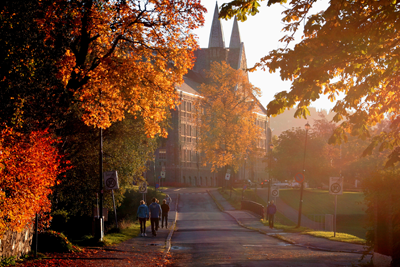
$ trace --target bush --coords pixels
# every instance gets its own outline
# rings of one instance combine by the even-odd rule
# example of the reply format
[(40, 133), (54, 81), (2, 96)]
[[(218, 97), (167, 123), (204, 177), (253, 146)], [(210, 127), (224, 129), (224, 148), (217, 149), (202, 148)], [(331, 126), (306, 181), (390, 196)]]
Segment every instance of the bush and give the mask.
[[(67, 252), (76, 252), (81, 251), (81, 249), (70, 242), (64, 234), (52, 230), (48, 230), (46, 231), (38, 234), (38, 251), (43, 252), (41, 253), (47, 252), (51, 252), (49, 253), (56, 252), (62, 253)], [(35, 243), (35, 240), (33, 240), (32, 245), (36, 244)]]
[(69, 219), (68, 213), (66, 210), (62, 209), (60, 210), (56, 210), (51, 213), (52, 217), (51, 225), (50, 229), (51, 229), (58, 232), (64, 232), (66, 229), (67, 223)]

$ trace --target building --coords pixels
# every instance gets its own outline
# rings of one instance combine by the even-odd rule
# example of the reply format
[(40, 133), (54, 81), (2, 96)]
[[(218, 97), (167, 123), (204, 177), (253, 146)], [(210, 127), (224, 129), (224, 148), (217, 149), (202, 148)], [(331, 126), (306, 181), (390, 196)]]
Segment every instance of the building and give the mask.
[[(165, 171), (165, 179), (162, 179), (163, 184), (182, 186), (217, 186), (221, 181), (221, 176), (216, 173), (212, 173), (209, 166), (203, 167), (200, 161), (199, 153), (196, 150), (197, 131), (195, 125), (190, 121), (193, 115), (192, 110), (193, 102), (199, 95), (197, 87), (205, 81), (205, 70), (209, 69), (211, 62), (216, 61), (226, 61), (232, 68), (246, 70), (247, 66), (244, 43), (241, 41), (238, 23), (235, 17), (232, 30), (229, 47), (225, 47), (225, 43), (222, 26), (218, 17), (218, 6), (216, 5), (212, 24), (210, 32), (210, 36), (208, 48), (201, 48), (195, 52), (196, 61), (194, 67), (184, 77), (184, 83), (177, 90), (181, 99), (181, 105), (172, 111), (172, 129), (169, 130), (168, 138), (162, 142), (160, 147), (155, 154), (155, 162), (149, 166), (149, 170), (146, 175), (147, 180), (151, 183), (157, 182), (162, 172)], [(232, 179), (249, 179), (255, 182), (267, 179), (266, 163), (262, 161), (267, 151), (271, 137), (271, 132), (269, 128), (269, 121), (267, 117), (265, 108), (260, 103), (256, 111), (257, 119), (256, 123), (264, 130), (258, 141), (259, 152), (257, 156), (251, 160), (247, 160), (240, 169), (238, 173), (232, 175)]]

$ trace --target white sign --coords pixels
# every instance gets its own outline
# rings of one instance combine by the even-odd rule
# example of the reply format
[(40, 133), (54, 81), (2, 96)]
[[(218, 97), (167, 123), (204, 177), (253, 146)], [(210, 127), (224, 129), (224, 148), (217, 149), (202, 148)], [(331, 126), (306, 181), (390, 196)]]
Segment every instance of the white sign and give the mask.
[(165, 178), (165, 173), (166, 175), (165, 171), (161, 171), (161, 175), (160, 173), (161, 178)]
[(226, 173), (225, 178), (225, 180), (230, 180), (230, 173)]
[(340, 177), (330, 177), (329, 184), (329, 193), (335, 195), (339, 195), (343, 194), (343, 179)]
[(272, 187), (271, 190), (271, 196), (274, 197), (279, 197), (279, 187)]
[(139, 193), (147, 193), (147, 182), (142, 182), (144, 183), (140, 184), (138, 189), (139, 191)]
[(119, 187), (118, 180), (117, 171), (107, 171), (109, 172), (104, 172), (103, 174), (105, 186), (105, 189), (108, 190), (118, 189)]

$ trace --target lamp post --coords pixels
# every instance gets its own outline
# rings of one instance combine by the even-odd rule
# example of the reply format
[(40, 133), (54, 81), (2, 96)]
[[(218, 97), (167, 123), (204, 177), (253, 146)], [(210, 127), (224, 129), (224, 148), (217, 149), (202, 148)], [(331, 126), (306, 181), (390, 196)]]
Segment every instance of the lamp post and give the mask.
[(267, 202), (269, 205), (270, 197), (270, 191), (272, 179), (271, 178), (272, 161), (271, 159), (272, 157), (272, 153), (273, 145), (271, 142), (269, 148), (270, 148), (269, 153), (269, 160), (268, 177), (268, 202)]
[(153, 155), (153, 163), (154, 169), (153, 167), (154, 172), (153, 176), (155, 189), (155, 192), (157, 192), (156, 181), (156, 170), (155, 172), (156, 168), (155, 167), (156, 163), (155, 159), (155, 155)]
[[(301, 226), (301, 218), (303, 197), (304, 183), (304, 179), (302, 183), (301, 181), (300, 194), (300, 199), (299, 208), (298, 221), (297, 228)], [(308, 131), (310, 128), (310, 126), (308, 122), (307, 123), (305, 126), (306, 131), (305, 140), (304, 154), (303, 163), (303, 174), (305, 178), (305, 163), (306, 151), (307, 139)]]
[[(244, 161), (244, 179), (245, 183), (247, 183), (246, 176), (246, 166), (247, 158), (247, 154), (245, 154)], [(242, 187), (242, 201), (244, 197), (244, 190)]]

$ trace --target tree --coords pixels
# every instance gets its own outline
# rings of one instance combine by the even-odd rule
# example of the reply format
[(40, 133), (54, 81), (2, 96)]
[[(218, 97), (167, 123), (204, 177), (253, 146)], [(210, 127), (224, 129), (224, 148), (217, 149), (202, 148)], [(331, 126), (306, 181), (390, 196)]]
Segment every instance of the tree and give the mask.
[(179, 102), (174, 86), (183, 82), (183, 76), (193, 64), (193, 50), (198, 47), (192, 30), (203, 24), (203, 14), (205, 10), (198, 0), (189, 0), (176, 2), (159, 0), (145, 1), (124, 0), (112, 1), (75, 0), (69, 1), (41, 1), (48, 5), (45, 16), (37, 20), (40, 28), (44, 29), (49, 49), (58, 49), (57, 45), (60, 41), (65, 52), (62, 58), (58, 61), (59, 71), (58, 75), (64, 83), (65, 88), (80, 109), (83, 121), (88, 125), (105, 128), (109, 127), (113, 122), (124, 119), (126, 113), (143, 117), (147, 135), (152, 137), (159, 133), (166, 137), (167, 132), (158, 125), (166, 118), (166, 113)]
[[(292, 48), (285, 47), (271, 51), (254, 67), (268, 68), (271, 73), (280, 69), (281, 79), (293, 81), (289, 92), (281, 92), (275, 95), (275, 99), (268, 104), (268, 114), (273, 115), (281, 113), (286, 109), (297, 106), (296, 117), (305, 117), (309, 114), (307, 107), (314, 101), (324, 94), (334, 101), (339, 93), (345, 93), (344, 99), (336, 101), (334, 122), (341, 122), (333, 134), (332, 143), (340, 143), (348, 138), (346, 132), (364, 139), (370, 136), (370, 128), (383, 120), (387, 117), (390, 121), (391, 127), (373, 138), (370, 146), (366, 149), (364, 154), (371, 154), (373, 148), (379, 146), (379, 150), (387, 149), (392, 150), (389, 166), (400, 160), (398, 147), (400, 143), (400, 137), (398, 129), (400, 125), (399, 115), (400, 111), (397, 99), (400, 93), (398, 89), (399, 81), (398, 42), (400, 38), (398, 21), (400, 9), (398, 2), (355, 1), (330, 1), (326, 10), (315, 14), (308, 14), (315, 1), (311, 0), (290, 1), (290, 8), (285, 11), (283, 21), (286, 25), (282, 29), (289, 33), (280, 40), (287, 44), (294, 40), (293, 34), (299, 29), (300, 24), (304, 21), (304, 29), (301, 41)], [(229, 4), (223, 6), (222, 16), (228, 17), (238, 14), (253, 14), (257, 13), (252, 7), (261, 3), (257, 0), (233, 1)], [(268, 1), (269, 5), (278, 1)], [(242, 16), (242, 21), (247, 18)]]
[(62, 173), (68, 169), (67, 162), (64, 162), (56, 147), (54, 146), (57, 140), (52, 139), (46, 131), (31, 132), (30, 134), (23, 134), (18, 132), (11, 128), (5, 128), (0, 133), (0, 237), (6, 230), (19, 231), (30, 226), (36, 213), (43, 215), (42, 223), (42, 227), (46, 225), (49, 221), (50, 217), (48, 216), (51, 209), (51, 203), (49, 197), (52, 191), (52, 187), (58, 182), (57, 177)]
[(195, 121), (199, 130), (199, 137), (197, 143), (197, 148), (204, 156), (204, 162), (211, 164), (213, 172), (219, 168), (230, 166), (236, 172), (244, 160), (246, 154), (253, 154), (256, 150), (255, 142), (261, 130), (255, 123), (256, 117), (255, 111), (259, 102), (255, 98), (260, 95), (260, 90), (249, 83), (247, 77), (242, 70), (235, 70), (226, 63), (213, 62), (210, 69), (206, 75), (210, 82), (201, 84), (200, 89), (201, 97), (199, 97), (195, 103), (196, 112)]
[[(64, 177), (59, 178), (61, 182), (54, 187), (53, 200), (53, 209), (66, 209), (69, 214), (74, 216), (91, 215), (96, 203), (98, 188), (99, 167), (98, 152), (99, 147), (97, 131), (91, 127), (86, 125), (77, 118), (75, 120), (69, 119), (66, 125), (70, 132), (64, 133), (68, 138), (63, 144), (63, 152), (68, 155), (74, 168), (67, 171)], [(143, 125), (143, 120), (128, 114), (126, 118), (122, 121), (115, 123), (104, 131), (104, 140), (103, 144), (104, 156), (104, 171), (109, 171), (116, 170), (118, 173), (118, 178), (120, 189), (114, 191), (117, 207), (122, 200), (126, 189), (131, 188), (133, 182), (138, 182), (143, 179), (142, 175), (146, 170), (146, 162), (151, 159), (158, 144), (158, 137), (152, 138), (147, 138)], [(111, 210), (113, 206), (112, 198), (110, 191), (105, 190), (105, 199), (104, 206)]]

